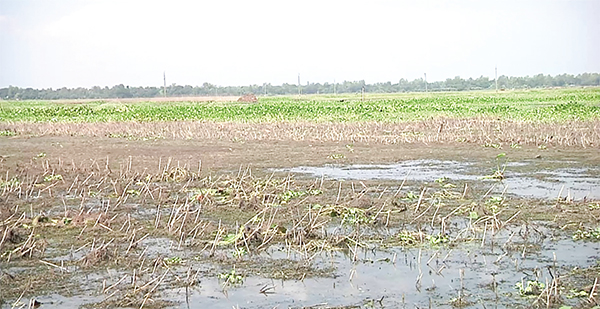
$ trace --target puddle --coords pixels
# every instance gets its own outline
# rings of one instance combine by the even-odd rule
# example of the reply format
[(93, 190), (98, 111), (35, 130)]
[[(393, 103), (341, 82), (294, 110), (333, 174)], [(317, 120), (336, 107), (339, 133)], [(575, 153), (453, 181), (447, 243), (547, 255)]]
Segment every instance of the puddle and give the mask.
[(560, 197), (570, 197), (576, 199), (600, 199), (600, 166), (583, 166), (579, 163), (574, 161), (552, 162), (542, 162), (534, 160), (518, 162), (510, 162), (506, 165), (504, 173), (506, 178), (502, 181), (482, 179), (487, 175), (491, 175), (497, 167), (495, 162), (479, 163), (452, 161), (428, 160), (412, 160), (386, 165), (365, 165), (361, 164), (344, 166), (338, 165), (327, 165), (318, 167), (302, 166), (285, 170), (293, 173), (309, 175), (313, 177), (325, 177), (333, 179), (354, 180), (401, 180), (424, 182), (432, 182), (442, 177), (446, 177), (451, 181), (467, 181), (471, 187), (494, 186), (493, 193), (503, 193), (527, 198), (542, 199), (548, 199)]
[[(212, 278), (204, 278), (199, 287), (191, 291), (189, 297), (190, 307), (231, 308), (300, 308), (320, 305), (324, 307), (331, 306), (372, 305), (385, 308), (426, 308), (430, 305), (436, 308), (453, 308), (450, 302), (461, 293), (471, 304), (464, 308), (481, 308), (482, 304), (496, 304), (495, 308), (513, 308), (516, 303), (528, 304), (530, 300), (519, 296), (515, 284), (524, 280), (537, 280), (541, 283), (551, 279), (547, 267), (554, 267), (554, 254), (556, 254), (556, 268), (552, 270), (564, 274), (573, 267), (593, 265), (600, 255), (600, 248), (591, 244), (563, 239), (556, 241), (548, 241), (541, 252), (526, 254), (524, 258), (519, 250), (512, 252), (496, 248), (494, 253), (488, 246), (481, 248), (477, 243), (467, 250), (453, 250), (449, 248), (407, 249), (398, 248), (384, 251), (363, 251), (355, 263), (346, 255), (339, 253), (320, 257), (318, 263), (336, 266), (335, 278), (310, 278), (302, 280), (273, 280), (249, 276), (241, 287), (229, 287), (225, 293), (219, 281)], [(169, 299), (181, 302), (179, 308), (187, 308), (185, 289), (171, 290)], [(272, 287), (272, 294), (262, 295), (259, 290), (266, 286)]]
[[(469, 303), (462, 308), (479, 308), (489, 306), (496, 308), (513, 308), (517, 305), (527, 306), (533, 300), (519, 296), (515, 283), (533, 280), (544, 283), (551, 281), (553, 275), (567, 276), (574, 267), (584, 268), (596, 265), (600, 259), (600, 246), (593, 242), (575, 241), (565, 235), (560, 235), (551, 227), (541, 222), (532, 222), (530, 226), (515, 226), (498, 231), (494, 236), (475, 230), (461, 237), (479, 239), (474, 241), (458, 242), (458, 246), (444, 246), (424, 245), (420, 248), (395, 247), (382, 249), (376, 244), (369, 244), (368, 248), (359, 250), (355, 260), (351, 252), (335, 251), (318, 255), (312, 262), (316, 267), (335, 269), (333, 276), (306, 278), (302, 280), (276, 280), (264, 278), (257, 275), (246, 277), (242, 285), (229, 287), (225, 290), (214, 274), (223, 271), (227, 272), (233, 265), (216, 270), (210, 265), (187, 257), (194, 252), (180, 252), (187, 262), (181, 267), (173, 267), (172, 272), (175, 277), (183, 278), (189, 268), (213, 275), (200, 277), (198, 285), (188, 290), (184, 288), (171, 288), (160, 291), (161, 298), (176, 303), (172, 308), (325, 308), (336, 306), (359, 306), (365, 308), (456, 308), (450, 303), (460, 295)], [(77, 308), (84, 304), (101, 301), (103, 297), (98, 295), (101, 282), (106, 279), (106, 274), (93, 275), (85, 278), (88, 296), (67, 297), (55, 294), (43, 295), (35, 298), (46, 308)], [(268, 264), (281, 260), (298, 261), (303, 259), (301, 254), (292, 252), (290, 257), (280, 245), (274, 245), (257, 257)], [(170, 240), (162, 238), (149, 238), (142, 243), (150, 249), (145, 251), (146, 256), (156, 256), (172, 252)], [(457, 231), (465, 231), (469, 221), (462, 218), (450, 234), (457, 238)], [(118, 272), (110, 270), (113, 282), (122, 275)], [(567, 304), (576, 304), (577, 299), (567, 300)], [(269, 294), (259, 293), (268, 286)], [(11, 308), (5, 304), (0, 308)], [(480, 241), (485, 234), (485, 242)]]

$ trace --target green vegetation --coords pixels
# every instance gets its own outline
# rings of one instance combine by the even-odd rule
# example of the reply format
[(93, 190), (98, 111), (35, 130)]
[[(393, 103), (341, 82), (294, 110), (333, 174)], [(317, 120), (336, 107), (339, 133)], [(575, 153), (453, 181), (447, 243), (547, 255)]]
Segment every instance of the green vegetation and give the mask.
[(523, 297), (537, 297), (542, 291), (545, 287), (545, 284), (538, 281), (528, 280), (525, 282), (519, 282), (515, 284), (515, 288), (519, 291), (519, 295)]
[[(318, 94), (359, 93), (363, 90), (367, 93), (423, 92), (427, 89), (434, 92), (494, 89), (496, 85), (495, 80), (484, 76), (474, 79), (464, 79), (457, 76), (443, 81), (426, 82), (421, 78), (410, 81), (403, 78), (396, 83), (388, 82), (383, 82), (368, 84), (363, 80), (357, 81), (346, 81), (339, 83), (308, 83), (304, 85), (291, 84), (273, 85), (269, 84), (241, 86), (221, 86), (205, 83), (201, 86), (179, 85), (173, 84), (166, 87), (166, 94), (171, 97), (192, 96), (238, 96), (243, 94), (252, 93), (272, 95), (286, 95), (297, 94), (300, 89), (303, 94)], [(7, 88), (0, 88), (0, 99), (13, 100), (29, 100), (40, 99), (44, 100), (67, 99), (139, 98), (164, 97), (164, 91), (162, 87), (132, 87), (121, 84), (110, 87), (75, 88), (43, 89), (22, 88), (11, 86)], [(584, 73), (579, 75), (563, 74), (554, 76), (539, 74), (534, 76), (516, 77), (498, 76), (498, 88), (503, 89), (521, 89), (551, 87), (582, 86), (600, 86), (600, 73)]]
[(102, 101), (80, 104), (46, 101), (4, 101), (0, 114), (0, 122), (57, 122), (172, 121), (190, 120), (197, 121), (271, 122), (276, 121), (360, 122), (365, 121), (397, 122), (426, 119), (433, 117), (447, 117), (464, 118), (485, 116), (508, 120), (529, 121), (553, 121), (594, 120), (600, 118), (600, 88), (588, 88), (586, 89), (562, 89), (506, 92), (464, 92), (367, 95), (364, 101), (354, 95), (344, 101), (342, 96), (304, 96), (300, 99), (296, 98), (277, 97), (261, 98), (258, 103), (172, 102), (143, 102), (126, 104), (108, 103)]

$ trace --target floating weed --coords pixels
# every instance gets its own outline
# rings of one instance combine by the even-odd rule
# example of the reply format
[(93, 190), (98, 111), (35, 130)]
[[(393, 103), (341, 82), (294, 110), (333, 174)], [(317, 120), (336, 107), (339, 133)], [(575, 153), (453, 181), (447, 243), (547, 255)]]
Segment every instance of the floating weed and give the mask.
[(413, 192), (410, 191), (406, 193), (405, 198), (409, 200), (414, 200), (419, 198), (419, 195), (413, 193)]
[(417, 238), (415, 233), (407, 231), (401, 231), (396, 235), (396, 239), (399, 243), (401, 245), (405, 246), (409, 246), (416, 245), (419, 241), (419, 239)]
[(450, 240), (448, 236), (448, 235), (443, 234), (439, 233), (440, 234), (431, 235), (427, 235), (426, 238), (432, 246), (433, 245), (439, 245), (444, 243), (448, 243)]
[(569, 299), (578, 298), (588, 297), (589, 293), (588, 291), (584, 290), (571, 289), (567, 295), (565, 296)]
[(178, 265), (183, 264), (185, 261), (181, 259), (181, 257), (176, 256), (174, 257), (168, 258), (164, 258), (163, 261), (167, 266)]
[(304, 197), (302, 196), (309, 195), (318, 195), (322, 193), (322, 191), (317, 189), (312, 189), (314, 190), (303, 191), (299, 191), (289, 190), (278, 194), (278, 198), (280, 199), (282, 204), (284, 204), (295, 198)]
[(404, 230), (400, 232), (396, 235), (392, 241), (394, 245), (407, 246), (415, 246), (423, 244), (427, 244), (435, 246), (450, 242), (449, 236), (441, 233), (430, 235), (428, 235), (422, 232), (413, 232)]
[(520, 296), (523, 297), (536, 297), (541, 294), (545, 287), (545, 284), (541, 282), (534, 280), (529, 280), (525, 282), (522, 281), (515, 284), (515, 287), (518, 291)]
[(232, 285), (241, 285), (244, 281), (244, 276), (240, 274), (236, 273), (235, 266), (230, 272), (222, 273), (218, 275), (219, 280), (224, 280), (223, 285), (225, 287)]
[(449, 180), (449, 178), (445, 177), (441, 177), (437, 179), (434, 182), (441, 184), (443, 184)]
[(240, 258), (248, 254), (248, 253), (246, 249), (247, 248), (241, 247), (240, 248), (236, 248), (233, 253), (233, 257), (236, 258)]
[(504, 200), (504, 198), (500, 196), (492, 196), (487, 200), (485, 204), (494, 215), (499, 213), (500, 209), (499, 208), (502, 204)]
[(346, 225), (367, 224), (374, 222), (376, 216), (368, 216), (364, 209), (356, 208), (352, 207), (336, 206), (327, 206), (324, 212), (328, 212), (331, 217), (341, 217), (342, 221), (341, 222), (342, 225)]
[(596, 241), (600, 240), (600, 227), (593, 230), (584, 230), (578, 229), (574, 234), (572, 237), (575, 240), (589, 240)]

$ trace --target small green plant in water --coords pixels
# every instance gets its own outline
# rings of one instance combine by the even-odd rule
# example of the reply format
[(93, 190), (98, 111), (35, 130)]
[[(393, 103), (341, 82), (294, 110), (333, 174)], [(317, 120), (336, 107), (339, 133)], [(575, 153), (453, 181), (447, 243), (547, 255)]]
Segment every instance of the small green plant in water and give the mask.
[(243, 247), (239, 247), (241, 248), (236, 248), (233, 253), (233, 257), (236, 258), (240, 258), (248, 254), (245, 248)]
[(523, 297), (533, 297), (538, 296), (543, 290), (545, 288), (545, 284), (538, 281), (533, 281), (529, 280), (525, 282), (519, 282), (515, 284), (515, 288), (519, 291), (519, 295)]
[(176, 256), (174, 257), (168, 258), (164, 258), (164, 260), (163, 260), (166, 265), (178, 265), (183, 263), (183, 261), (180, 257)]
[(229, 234), (222, 239), (224, 240), (222, 240), (217, 243), (217, 245), (221, 246), (225, 246), (233, 244), (243, 237), (244, 226), (240, 226), (239, 230), (234, 234)]
[(584, 290), (571, 289), (567, 295), (566, 297), (569, 299), (577, 298), (581, 298), (586, 297), (589, 295), (589, 292)]
[(223, 283), (224, 286), (233, 285), (239, 285), (243, 283), (244, 279), (244, 278), (241, 274), (237, 274), (235, 270), (235, 268), (233, 268), (230, 272), (218, 274), (218, 278), (225, 281)]
[(449, 242), (450, 240), (448, 236), (444, 234), (439, 234), (435, 235), (429, 235), (426, 237), (427, 239), (431, 245), (438, 245)]
[(493, 173), (491, 175), (487, 175), (480, 178), (482, 179), (491, 179), (502, 180), (505, 178), (505, 174), (504, 174), (508, 160), (506, 157), (506, 153), (501, 153), (496, 156), (496, 162), (497, 166)]
[(420, 197), (412, 192), (408, 192), (406, 195), (406, 199), (412, 200), (417, 199)]
[(414, 234), (410, 232), (406, 231), (401, 231), (396, 237), (400, 244), (401, 245), (409, 246), (410, 245), (416, 245), (418, 241)]
[(341, 212), (335, 212), (342, 217), (342, 225), (348, 225), (365, 224), (372, 223), (375, 219), (374, 217), (370, 217), (366, 215), (364, 210), (359, 208), (354, 208), (350, 207), (348, 208), (344, 208)]
[(446, 177), (441, 177), (437, 179), (434, 182), (442, 184), (448, 181), (450, 179)]
[(600, 239), (600, 227), (593, 230), (584, 230), (578, 229), (574, 234), (572, 237), (575, 240), (590, 240), (599, 241)]

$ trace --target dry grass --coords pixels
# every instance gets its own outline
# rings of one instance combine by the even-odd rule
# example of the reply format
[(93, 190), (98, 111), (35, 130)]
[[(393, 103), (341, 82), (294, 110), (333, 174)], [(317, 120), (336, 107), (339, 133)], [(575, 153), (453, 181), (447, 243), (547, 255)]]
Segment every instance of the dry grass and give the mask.
[(135, 139), (184, 139), (250, 141), (304, 141), (327, 142), (359, 142), (389, 144), (414, 143), (441, 143), (445, 144), (462, 143), (511, 145), (533, 145), (593, 147), (600, 147), (600, 121), (577, 121), (561, 123), (545, 123), (506, 121), (483, 117), (464, 119), (444, 118), (398, 123), (381, 123), (377, 122), (351, 123), (278, 122), (274, 123), (198, 122), (185, 121), (181, 122), (155, 122), (147, 123), (129, 122), (107, 123), (23, 123), (2, 124), (2, 129), (13, 131), (20, 135), (49, 136), (64, 136), (121, 137)]

